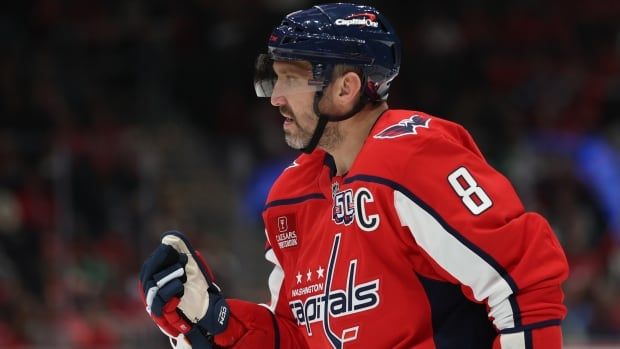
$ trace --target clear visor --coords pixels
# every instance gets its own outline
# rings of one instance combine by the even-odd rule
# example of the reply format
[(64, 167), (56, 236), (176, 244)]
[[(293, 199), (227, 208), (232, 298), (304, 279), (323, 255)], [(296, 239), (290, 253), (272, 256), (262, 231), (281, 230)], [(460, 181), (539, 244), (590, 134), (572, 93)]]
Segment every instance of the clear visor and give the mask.
[[(254, 80), (254, 85), (257, 97), (270, 97), (287, 96), (296, 94), (320, 91), (325, 87), (325, 81), (321, 78), (312, 78), (312, 70), (309, 69), (305, 72), (296, 65), (289, 75), (286, 73), (279, 77), (275, 72), (273, 66), (274, 60), (267, 54), (260, 54), (256, 60)], [(292, 64), (296, 61), (291, 61)]]

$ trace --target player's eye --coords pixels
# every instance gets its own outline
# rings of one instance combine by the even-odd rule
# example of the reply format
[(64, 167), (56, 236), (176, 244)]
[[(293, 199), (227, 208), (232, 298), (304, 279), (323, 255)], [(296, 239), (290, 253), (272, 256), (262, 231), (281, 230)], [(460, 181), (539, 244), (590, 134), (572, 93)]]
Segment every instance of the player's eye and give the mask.
[(300, 80), (298, 77), (291, 75), (287, 75), (286, 77), (285, 75), (285, 80), (286, 84), (292, 87), (296, 86), (299, 84)]

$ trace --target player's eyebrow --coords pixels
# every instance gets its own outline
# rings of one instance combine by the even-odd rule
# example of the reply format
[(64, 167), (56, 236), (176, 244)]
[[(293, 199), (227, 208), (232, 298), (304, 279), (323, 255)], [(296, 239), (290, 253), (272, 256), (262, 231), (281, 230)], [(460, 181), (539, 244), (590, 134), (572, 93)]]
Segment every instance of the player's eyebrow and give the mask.
[(291, 61), (284, 65), (278, 65), (276, 70), (276, 64), (274, 64), (274, 71), (279, 74), (293, 74), (302, 75), (307, 72), (311, 70), (311, 66), (309, 63), (301, 61)]

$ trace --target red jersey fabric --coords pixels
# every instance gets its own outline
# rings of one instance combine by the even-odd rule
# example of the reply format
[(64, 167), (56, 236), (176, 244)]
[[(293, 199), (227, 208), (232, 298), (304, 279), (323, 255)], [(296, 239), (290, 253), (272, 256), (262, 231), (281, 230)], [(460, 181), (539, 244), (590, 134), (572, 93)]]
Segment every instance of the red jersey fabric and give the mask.
[(272, 298), (269, 308), (275, 316), (264, 328), (271, 328), (274, 346), (284, 349), (301, 348), (327, 348), (454, 349), (458, 348), (547, 349), (560, 348), (562, 339), (559, 325), (566, 312), (561, 285), (568, 275), (567, 263), (561, 247), (546, 220), (536, 213), (526, 212), (510, 182), (487, 163), (468, 132), (460, 125), (416, 111), (388, 110), (378, 119), (348, 173), (336, 177), (334, 162), (330, 155), (320, 150), (302, 155), (282, 173), (270, 192), (263, 215), (269, 247), (266, 256), (275, 266), (269, 281)]

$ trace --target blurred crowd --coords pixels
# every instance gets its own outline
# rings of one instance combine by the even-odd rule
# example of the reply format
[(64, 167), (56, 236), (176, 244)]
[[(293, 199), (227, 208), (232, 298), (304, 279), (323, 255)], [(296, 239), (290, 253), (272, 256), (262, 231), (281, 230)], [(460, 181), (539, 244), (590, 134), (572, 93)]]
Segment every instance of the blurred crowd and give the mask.
[[(281, 135), (281, 116), (267, 101), (255, 98), (251, 80), (255, 56), (264, 50), (267, 35), (284, 14), (313, 4), (304, 0), (165, 1), (161, 0), (25, 0), (0, 3), (0, 221), (0, 348), (127, 348), (139, 345), (162, 349), (168, 345), (144, 313), (137, 291), (137, 275), (141, 262), (156, 245), (159, 234), (167, 229), (182, 229), (206, 255), (228, 296), (266, 302), (269, 265), (261, 262), (263, 240), (260, 213), (269, 184), (296, 154), (286, 148)], [(477, 1), (424, 1), (405, 2), (385, 1), (374, 4), (392, 20), (403, 42), (403, 64), (390, 96), (390, 107), (420, 110), (461, 123), (471, 131), (489, 162), (510, 178), (528, 209), (538, 211), (548, 218), (565, 249), (572, 272), (564, 288), (569, 314), (563, 324), (566, 342), (620, 341), (620, 2), (615, 0)]]

